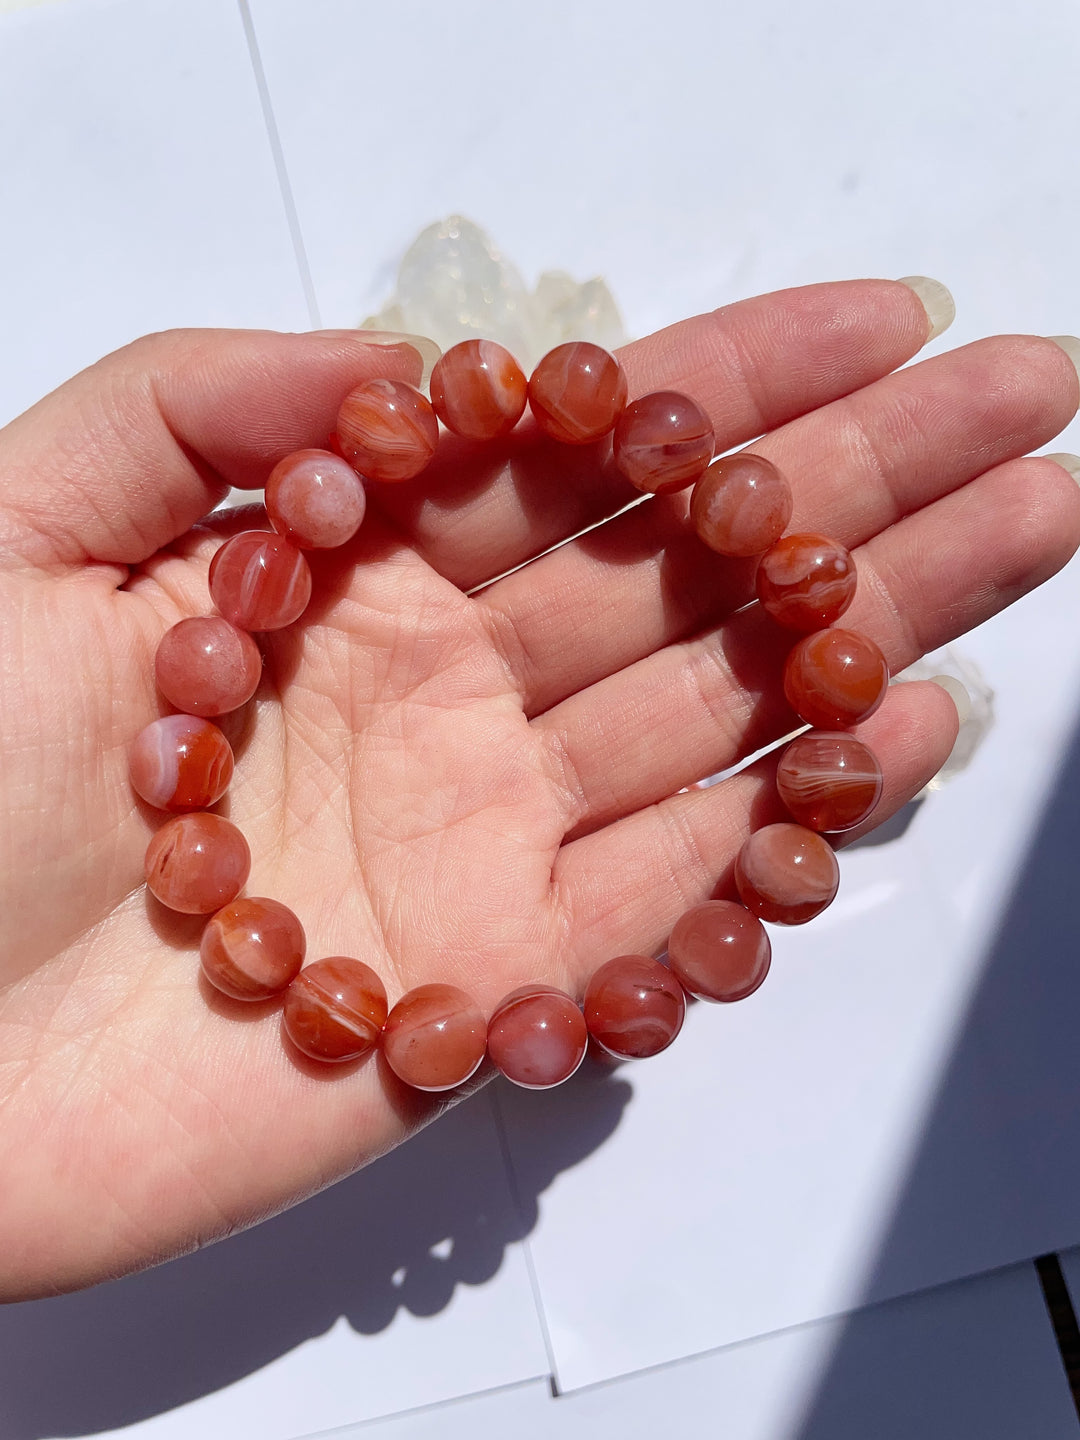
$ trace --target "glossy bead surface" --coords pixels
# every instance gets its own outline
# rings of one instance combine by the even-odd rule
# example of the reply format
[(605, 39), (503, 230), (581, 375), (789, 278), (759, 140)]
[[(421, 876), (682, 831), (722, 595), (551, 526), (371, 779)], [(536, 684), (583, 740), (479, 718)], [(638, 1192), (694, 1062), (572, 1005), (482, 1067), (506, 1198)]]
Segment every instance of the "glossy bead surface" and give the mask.
[(244, 836), (234, 824), (215, 814), (197, 812), (171, 819), (151, 837), (145, 859), (145, 878), (149, 889), (167, 907), (187, 914), (210, 914), (235, 899), (246, 882), (250, 868), (250, 851)]
[(643, 956), (629, 955), (614, 958), (601, 965), (588, 982), (584, 999), (584, 1014), (589, 1033), (604, 1050), (620, 1058), (646, 1058), (661, 1052), (673, 1042), (682, 1027), (685, 1014), (685, 998), (683, 990), (671, 972), (657, 961)]
[(252, 897), (233, 901), (212, 915), (203, 932), (200, 948), (200, 959), (204, 975), (218, 990), (232, 998), (245, 1001), (258, 1001), (270, 998), (286, 988), (300, 971), (306, 948), (305, 934), (298, 918), (288, 907), (272, 899)]
[(613, 438), (613, 456), (616, 467), (629, 482), (644, 493), (668, 493), (682, 489), (698, 480), (712, 461), (715, 441), (712, 425), (702, 408), (689, 397), (673, 391), (660, 391), (648, 394), (628, 404), (616, 422)]
[(489, 1022), (487, 1044), (489, 1058), (508, 1079), (523, 1088), (542, 1089), (558, 1085), (571, 1077), (582, 1063), (587, 1049), (588, 1033), (583, 1015), (571, 997), (558, 989), (542, 985), (528, 985), (511, 992), (497, 1006)]
[(399, 482), (412, 478), (422, 471), (434, 455), (438, 440), (438, 422), (431, 404), (422, 393), (404, 382), (386, 379), (372, 379), (357, 387), (347, 395), (340, 408), (336, 426), (336, 440), (348, 462), (364, 476), (379, 482)]
[(793, 925), (806, 923), (825, 909), (835, 896), (839, 881), (839, 867), (833, 850), (820, 835), (799, 825), (782, 822), (758, 829), (745, 843), (737, 856), (735, 875), (736, 885), (743, 904), (761, 919), (776, 924)]
[(758, 599), (773, 619), (787, 628), (807, 632), (830, 626), (849, 608), (856, 592), (857, 576), (851, 553), (837, 541), (817, 534), (798, 533), (785, 536), (775, 543), (760, 559), (755, 582)]
[(283, 1011), (284, 1028), (293, 1044), (308, 1057), (326, 1063), (339, 1063), (360, 1059), (368, 1054), (377, 1046), (381, 1029), (387, 1017), (388, 1005), (385, 988), (376, 972), (359, 960), (342, 956), (331, 956), (316, 961), (302, 970), (286, 992)]
[(882, 768), (872, 751), (849, 734), (814, 730), (798, 737), (786, 747), (777, 768), (776, 783), (780, 798), (798, 823), (816, 831), (841, 832), (857, 826), (871, 814), (880, 799), (883, 786)]
[(669, 967), (686, 991), (700, 999), (728, 1003), (742, 1000), (757, 990), (768, 974), (771, 961), (771, 943), (760, 921), (743, 906), (726, 900), (704, 902), (685, 912), (673, 927), (668, 945)]
[(277, 532), (247, 531), (231, 537), (215, 553), (209, 569), (209, 586), (211, 597), (224, 617), (239, 628), (250, 631), (268, 631), (283, 628), (299, 618), (310, 600), (312, 579), (308, 563), (301, 551)]
[(138, 795), (149, 804), (163, 810), (179, 812), (209, 808), (225, 793), (233, 774), (234, 758), (230, 744), (220, 729), (208, 720), (185, 714), (164, 716), (146, 726), (135, 739), (130, 756), (130, 772), (132, 785)]
[(305, 449), (285, 457), (272, 470), (265, 487), (265, 503), (268, 516), (275, 530), (294, 545), (304, 549), (335, 548), (346, 543), (357, 531), (365, 515), (366, 497), (360, 477), (347, 461), (327, 450)]
[(452, 346), (437, 362), (432, 372), (430, 384), (431, 403), (438, 417), (449, 430), (464, 438), (480, 441), (503, 437), (512, 430), (524, 411), (527, 393), (527, 378), (510, 352), (494, 341), (471, 339)]
[(760, 456), (744, 453), (724, 457), (712, 464), (695, 486), (690, 505), (691, 522), (700, 539), (713, 550), (730, 557), (750, 557), (761, 554), (779, 539), (790, 520), (793, 507), (792, 492), (786, 479), (772, 463)]
[(528, 383), (529, 405), (539, 427), (551, 438), (565, 444), (585, 444), (598, 440), (613, 428), (626, 403), (627, 383), (621, 367), (610, 353), (589, 342), (571, 342), (556, 347), (539, 362)]
[(236, 709), (251, 698), (258, 686), (262, 670), (262, 659), (257, 646), (249, 635), (218, 615), (184, 619), (166, 632), (158, 646), (155, 659), (156, 682), (163, 696), (180, 711), (202, 716), (220, 715)]
[(481, 1009), (470, 996), (458, 988), (447, 984), (435, 983), (420, 986), (406, 993), (390, 1011), (382, 1032), (383, 1055), (393, 1072), (408, 1085), (424, 1091), (442, 1091), (454, 1088), (469, 1078), (479, 1066), (485, 1054), (487, 1029)]
[(856, 632), (835, 628), (818, 631), (798, 642), (786, 660), (783, 682), (785, 695), (790, 705), (805, 722), (823, 729), (851, 727), (873, 714), (883, 701), (888, 687), (888, 668), (881, 651), (870, 639)]

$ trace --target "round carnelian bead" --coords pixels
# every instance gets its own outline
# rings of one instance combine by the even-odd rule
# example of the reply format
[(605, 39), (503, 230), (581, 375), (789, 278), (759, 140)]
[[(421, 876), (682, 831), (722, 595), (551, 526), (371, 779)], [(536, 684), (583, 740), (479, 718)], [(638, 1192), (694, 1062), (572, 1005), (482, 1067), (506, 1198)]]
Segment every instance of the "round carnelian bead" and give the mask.
[(724, 457), (712, 464), (694, 488), (690, 508), (691, 522), (700, 539), (713, 550), (730, 557), (749, 557), (761, 554), (780, 538), (790, 519), (793, 507), (793, 498), (789, 484), (777, 468), (763, 457), (748, 452)]
[(761, 919), (776, 924), (793, 925), (806, 923), (825, 909), (835, 896), (839, 881), (839, 867), (833, 850), (820, 835), (799, 825), (782, 822), (758, 829), (744, 844), (737, 858), (735, 872), (736, 885), (743, 904)]
[(217, 615), (182, 620), (167, 631), (160, 642), (155, 656), (155, 672), (157, 684), (163, 696), (178, 709), (194, 715), (218, 715), (234, 710), (251, 698), (258, 686), (262, 670), (262, 657), (252, 637)]
[(234, 759), (230, 744), (220, 729), (210, 721), (184, 714), (164, 716), (146, 726), (135, 739), (130, 756), (131, 782), (137, 794), (149, 804), (163, 810), (182, 812), (207, 808), (217, 802), (226, 791), (233, 773)]
[(629, 955), (615, 958), (601, 965), (588, 982), (584, 999), (584, 1014), (589, 1033), (603, 1049), (620, 1058), (647, 1058), (664, 1050), (674, 1041), (682, 1026), (685, 1013), (685, 998), (683, 990), (671, 972), (657, 961), (643, 956)]
[(568, 444), (586, 444), (599, 439), (612, 430), (626, 403), (627, 381), (619, 363), (609, 352), (589, 342), (572, 342), (555, 347), (539, 362), (528, 383), (528, 402), (538, 426), (554, 440)]
[(841, 629), (825, 629), (805, 637), (790, 652), (785, 665), (783, 682), (785, 695), (790, 705), (803, 720), (814, 726), (825, 729), (850, 727), (869, 717), (882, 703), (888, 687), (888, 668), (881, 650), (868, 638), (855, 632)]
[(312, 585), (311, 571), (303, 554), (279, 533), (247, 530), (230, 538), (215, 553), (209, 569), (209, 587), (212, 598), (224, 617), (236, 626), (249, 631), (268, 631), (283, 628), (298, 619), (309, 602)]
[(382, 1032), (382, 1048), (387, 1063), (400, 1079), (414, 1088), (426, 1091), (444, 1091), (458, 1086), (471, 1076), (483, 1061), (486, 1045), (486, 1027), (481, 1009), (468, 994), (451, 985), (437, 983), (420, 986), (406, 993), (390, 1011)]
[(388, 1012), (386, 991), (378, 975), (366, 964), (350, 957), (332, 956), (316, 961), (302, 970), (286, 992), (283, 1013), (284, 1028), (292, 1043), (309, 1058), (328, 1063), (352, 1061), (368, 1055), (376, 1046)]
[(431, 403), (438, 417), (449, 430), (464, 438), (480, 441), (503, 437), (514, 428), (524, 411), (527, 393), (527, 379), (511, 353), (495, 341), (471, 339), (452, 346), (435, 364), (430, 381)]
[(327, 450), (304, 449), (287, 456), (273, 468), (265, 488), (266, 511), (274, 529), (294, 545), (304, 549), (335, 548), (344, 544), (356, 533), (364, 517), (367, 498), (359, 476), (347, 461)]
[(236, 1000), (259, 1001), (272, 997), (285, 989), (300, 971), (306, 948), (305, 934), (298, 918), (288, 907), (272, 899), (252, 897), (236, 900), (215, 912), (204, 929), (200, 947), (201, 967), (208, 981), (223, 993)]
[(702, 999), (717, 1002), (735, 1002), (748, 997), (762, 984), (769, 971), (771, 960), (771, 943), (760, 921), (743, 906), (732, 901), (718, 900), (706, 902), (687, 911), (678, 919), (671, 933), (668, 946), (668, 962), (671, 970), (688, 993)]
[(250, 868), (250, 851), (244, 836), (237, 827), (222, 817), (204, 811), (172, 818), (152, 836), (145, 858), (145, 878), (149, 889), (168, 908), (187, 914), (210, 914), (235, 899), (246, 882)]
[(362, 475), (379, 482), (400, 482), (414, 477), (424, 469), (434, 455), (438, 440), (438, 422), (431, 404), (421, 392), (404, 382), (386, 379), (372, 379), (355, 388), (345, 397), (337, 417), (336, 438), (344, 457)]
[(699, 480), (713, 458), (715, 439), (712, 425), (702, 408), (688, 397), (672, 390), (649, 393), (626, 406), (616, 423), (613, 438), (613, 455), (616, 468), (635, 488), (648, 493), (666, 493), (678, 491)]
[(551, 1088), (569, 1079), (582, 1063), (587, 1049), (588, 1033), (583, 1014), (571, 997), (560, 990), (543, 985), (528, 985), (517, 989), (505, 997), (496, 1008), (489, 1022), (487, 1044), (489, 1058), (512, 1083), (529, 1089)]
[(816, 831), (841, 832), (857, 826), (869, 816), (879, 801), (883, 786), (882, 768), (871, 750), (851, 735), (841, 732), (812, 731), (798, 737), (787, 746), (777, 767), (776, 782), (780, 798), (798, 823)]
[(835, 540), (815, 534), (789, 534), (778, 541), (761, 557), (756, 576), (756, 596), (771, 617), (786, 628), (807, 632), (831, 625), (849, 608), (856, 592), (857, 574), (850, 552)]

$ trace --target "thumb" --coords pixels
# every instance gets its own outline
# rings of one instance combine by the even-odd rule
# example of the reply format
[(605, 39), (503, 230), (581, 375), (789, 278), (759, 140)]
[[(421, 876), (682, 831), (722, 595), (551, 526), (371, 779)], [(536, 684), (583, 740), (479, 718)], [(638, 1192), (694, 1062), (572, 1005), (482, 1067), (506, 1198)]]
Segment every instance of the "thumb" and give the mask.
[(110, 355), (73, 378), (0, 431), (0, 564), (27, 563), (48, 568), (94, 561), (135, 565), (184, 533), (222, 498), (229, 486), (258, 488), (274, 464), (293, 449), (326, 445), (343, 395), (367, 378), (383, 376), (420, 384), (423, 359), (413, 344), (368, 340), (362, 331), (324, 331), (298, 335), (259, 331), (177, 330), (148, 336)]

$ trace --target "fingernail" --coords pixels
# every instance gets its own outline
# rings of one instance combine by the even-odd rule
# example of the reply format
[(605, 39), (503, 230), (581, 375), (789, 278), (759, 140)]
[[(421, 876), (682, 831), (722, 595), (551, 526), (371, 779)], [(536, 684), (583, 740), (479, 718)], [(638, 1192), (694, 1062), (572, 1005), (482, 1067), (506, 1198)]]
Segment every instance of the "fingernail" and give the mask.
[(391, 346), (406, 343), (412, 346), (420, 355), (423, 366), (422, 386), (426, 387), (434, 366), (441, 357), (442, 351), (438, 344), (428, 337), (420, 335), (376, 330), (359, 329), (354, 334), (365, 343), (384, 346)]
[(943, 674), (931, 677), (931, 682), (943, 689), (952, 699), (957, 711), (959, 723), (963, 724), (971, 714), (971, 701), (968, 691), (960, 681), (952, 676)]
[(1056, 463), (1060, 466), (1075, 480), (1080, 484), (1080, 457), (1074, 454), (1061, 452), (1048, 454), (1039, 457)]
[(939, 281), (925, 276), (909, 276), (900, 278), (899, 283), (905, 285), (915, 293), (922, 303), (927, 315), (930, 327), (926, 343), (930, 342), (949, 328), (955, 317), (955, 302), (948, 288)]
[(1080, 376), (1080, 338), (1068, 335), (1046, 337), (1063, 349), (1072, 362)]
[(419, 359), (422, 367), (421, 385), (426, 388), (431, 372), (442, 353), (436, 342), (427, 337), (414, 334), (367, 329), (360, 327), (325, 329), (314, 332), (326, 338), (356, 340), (362, 343), (383, 348), (395, 348), (407, 346), (412, 349)]

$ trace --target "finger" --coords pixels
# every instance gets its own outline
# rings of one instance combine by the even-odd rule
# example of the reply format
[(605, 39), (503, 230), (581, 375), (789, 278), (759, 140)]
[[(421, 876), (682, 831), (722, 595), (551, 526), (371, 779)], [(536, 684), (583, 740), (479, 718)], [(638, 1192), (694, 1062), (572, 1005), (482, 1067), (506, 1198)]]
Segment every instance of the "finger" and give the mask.
[(275, 332), (187, 330), (148, 336), (98, 362), (55, 391), (0, 432), (0, 559), (49, 567), (79, 564), (89, 560), (125, 565), (137, 564), (182, 534), (221, 499), (229, 486), (260, 487), (274, 464), (293, 449), (326, 445), (343, 395), (367, 377), (383, 375), (419, 382), (422, 358), (410, 345), (370, 344), (349, 331), (283, 335)]
[[(756, 828), (789, 818), (775, 790), (777, 752), (718, 785), (675, 795), (608, 828), (562, 847), (554, 872), (578, 939), (573, 953), (571, 978), (581, 988), (600, 960), (622, 953), (659, 953), (675, 921), (684, 910), (712, 897), (734, 898), (733, 865), (740, 846)], [(921, 790), (946, 761), (957, 734), (957, 712), (948, 692), (930, 681), (893, 686), (879, 712), (854, 732), (877, 756), (884, 772), (884, 791), (869, 828), (880, 824)]]
[[(547, 744), (553, 772), (563, 779), (569, 827), (593, 830), (732, 765), (790, 731), (798, 722), (783, 697), (781, 669), (797, 636), (780, 628), (755, 604), (697, 639), (668, 647), (570, 698), (532, 723)], [(984, 621), (1056, 572), (1080, 545), (1080, 486), (1053, 460), (1028, 458), (1003, 465), (877, 535), (855, 552), (860, 586), (842, 626), (867, 634), (880, 645), (893, 673)]]
[[(620, 351), (632, 396), (663, 388), (677, 389), (697, 400), (710, 416), (722, 451), (881, 377), (905, 362), (927, 342), (932, 327), (926, 309), (911, 288), (898, 282), (867, 280), (809, 286), (747, 300), (669, 327)], [(464, 589), (472, 589), (620, 509), (639, 494), (608, 463), (609, 443), (580, 448), (547, 443), (528, 423), (504, 447), (470, 445), (444, 435), (436, 461), (415, 482), (379, 489), (377, 503), (411, 538), (429, 564)]]
[[(796, 504), (790, 530), (824, 531), (852, 547), (988, 469), (1045, 444), (1074, 416), (1080, 394), (1075, 364), (1058, 344), (1037, 337), (996, 337), (916, 365), (778, 429), (751, 448), (773, 460), (792, 481)], [(534, 714), (682, 636), (714, 623), (752, 598), (755, 561), (725, 561), (698, 541), (689, 524), (686, 496), (657, 497), (496, 584), (477, 599), (513, 673), (528, 712)]]

